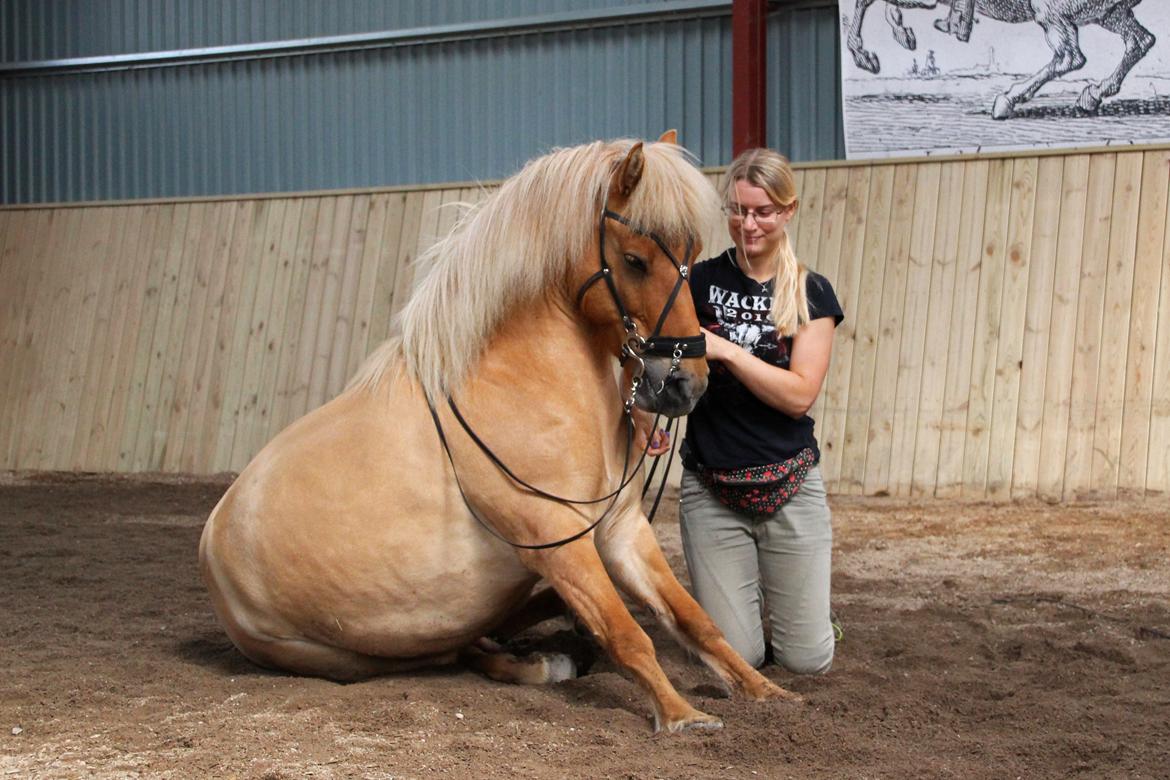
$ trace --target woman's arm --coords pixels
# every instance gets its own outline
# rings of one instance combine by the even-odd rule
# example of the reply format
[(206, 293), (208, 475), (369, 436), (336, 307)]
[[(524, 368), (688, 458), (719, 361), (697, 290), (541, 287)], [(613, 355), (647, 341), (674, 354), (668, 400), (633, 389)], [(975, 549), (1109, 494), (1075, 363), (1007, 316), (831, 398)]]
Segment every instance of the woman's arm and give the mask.
[(789, 367), (785, 369), (767, 363), (730, 341), (704, 329), (707, 348), (707, 359), (720, 361), (757, 397), (768, 405), (795, 419), (805, 415), (817, 398), (828, 370), (836, 321), (831, 317), (822, 317), (814, 320), (801, 327), (793, 338)]

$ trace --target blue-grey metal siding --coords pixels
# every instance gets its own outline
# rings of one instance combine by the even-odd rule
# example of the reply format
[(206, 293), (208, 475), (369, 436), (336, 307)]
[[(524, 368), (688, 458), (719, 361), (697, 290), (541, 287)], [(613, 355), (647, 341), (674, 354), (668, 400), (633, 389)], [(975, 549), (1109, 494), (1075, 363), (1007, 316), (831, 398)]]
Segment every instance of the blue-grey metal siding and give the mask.
[(842, 113), (840, 69), (840, 36), (838, 32), (838, 9), (835, 1), (830, 5), (805, 5), (775, 10), (769, 15), (767, 41), (767, 112), (766, 116), (768, 145), (782, 151), (795, 161), (845, 159), (844, 127)]
[[(424, 42), (381, 48), (172, 66), (0, 78), (0, 202), (21, 203), (292, 191), (500, 178), (548, 148), (604, 137), (651, 137), (672, 126), (706, 165), (726, 164), (730, 150), (731, 84), (730, 3), (717, 10), (631, 23)], [(3, 63), (228, 45), (574, 12), (656, 5), (632, 0), (495, 0), (491, 2), (324, 2), (320, 0), (244, 3), (215, 0), (123, 0), (111, 3), (17, 1), (3, 5)], [(836, 10), (832, 8), (775, 11), (769, 19), (769, 141), (796, 160), (843, 157), (836, 76)]]

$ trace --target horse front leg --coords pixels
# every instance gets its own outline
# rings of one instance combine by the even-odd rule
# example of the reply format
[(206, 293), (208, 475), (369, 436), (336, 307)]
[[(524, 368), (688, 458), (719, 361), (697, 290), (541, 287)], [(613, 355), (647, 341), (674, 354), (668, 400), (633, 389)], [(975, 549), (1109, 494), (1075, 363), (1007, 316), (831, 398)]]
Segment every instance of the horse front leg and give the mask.
[(847, 38), (847, 45), (857, 67), (875, 74), (880, 73), (880, 62), (876, 54), (865, 49), (862, 36), (862, 27), (866, 12), (876, 0), (856, 0), (855, 10), (851, 20)]
[(753, 700), (776, 698), (799, 701), (802, 697), (777, 686), (744, 660), (731, 646), (709, 616), (681, 584), (671, 569), (645, 517), (639, 513), (607, 528), (598, 539), (598, 546), (611, 574), (623, 589), (653, 614), (682, 644), (700, 657), (729, 688)]
[(1116, 95), (1129, 72), (1150, 50), (1156, 42), (1155, 36), (1137, 21), (1131, 9), (1115, 9), (1099, 23), (1104, 28), (1119, 35), (1125, 44), (1125, 50), (1119, 65), (1108, 78), (1096, 84), (1089, 84), (1079, 96), (1076, 104), (1078, 109), (1086, 113), (1096, 114), (1103, 99)]
[(674, 688), (659, 665), (651, 641), (629, 612), (613, 584), (590, 537), (586, 537), (561, 547), (538, 551), (521, 551), (521, 558), (530, 569), (542, 575), (552, 586), (617, 664), (631, 674), (637, 683), (651, 695), (654, 705), (655, 731), (675, 732), (691, 728), (721, 728), (721, 720), (692, 707)]
[(1030, 78), (1012, 85), (1009, 89), (995, 98), (992, 109), (992, 118), (998, 120), (1009, 119), (1017, 106), (1030, 100), (1041, 87), (1053, 79), (1083, 67), (1086, 59), (1079, 46), (1079, 38), (1076, 26), (1069, 22), (1061, 20), (1046, 22), (1037, 19), (1038, 23), (1044, 28), (1046, 38), (1054, 54), (1053, 59), (1043, 68)]

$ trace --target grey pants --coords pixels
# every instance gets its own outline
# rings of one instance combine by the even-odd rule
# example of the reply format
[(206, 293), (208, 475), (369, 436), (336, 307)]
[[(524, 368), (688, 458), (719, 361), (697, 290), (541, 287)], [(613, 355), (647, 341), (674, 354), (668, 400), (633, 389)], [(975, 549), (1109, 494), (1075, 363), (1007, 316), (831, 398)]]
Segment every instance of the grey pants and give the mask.
[(831, 516), (819, 467), (810, 469), (799, 492), (773, 515), (750, 518), (732, 511), (713, 497), (695, 473), (685, 470), (682, 477), (680, 519), (684, 552), (696, 598), (744, 659), (758, 668), (765, 660), (765, 633), (770, 633), (774, 660), (795, 674), (821, 674), (830, 668), (834, 650), (834, 635), (830, 620)]

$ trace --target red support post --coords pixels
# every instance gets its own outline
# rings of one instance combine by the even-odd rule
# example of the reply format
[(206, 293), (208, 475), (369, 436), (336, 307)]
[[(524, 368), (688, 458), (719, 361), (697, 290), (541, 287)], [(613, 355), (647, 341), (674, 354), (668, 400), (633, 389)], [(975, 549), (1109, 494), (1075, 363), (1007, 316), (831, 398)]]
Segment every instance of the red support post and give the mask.
[(766, 145), (766, 50), (766, 32), (767, 0), (732, 0), (732, 41), (733, 47), (732, 126), (733, 156), (747, 149)]

